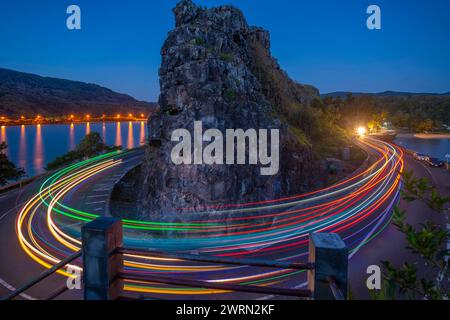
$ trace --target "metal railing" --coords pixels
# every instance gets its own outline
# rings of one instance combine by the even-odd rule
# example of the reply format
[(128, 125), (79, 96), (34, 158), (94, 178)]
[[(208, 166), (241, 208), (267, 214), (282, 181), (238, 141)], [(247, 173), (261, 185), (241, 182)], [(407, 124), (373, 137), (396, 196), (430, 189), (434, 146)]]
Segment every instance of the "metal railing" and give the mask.
[(123, 273), (119, 273), (118, 277), (123, 280), (131, 280), (143, 282), (155, 283), (185, 287), (209, 289), (219, 290), (225, 292), (229, 291), (246, 293), (267, 294), (305, 298), (312, 298), (312, 291), (305, 289), (293, 289), (279, 288), (234, 284), (218, 283), (186, 279), (169, 277), (156, 276), (133, 274)]
[(159, 258), (170, 258), (198, 262), (233, 265), (242, 265), (258, 267), (263, 267), (284, 269), (305, 270), (310, 270), (314, 269), (314, 263), (294, 263), (274, 261), (267, 261), (252, 259), (238, 259), (222, 258), (180, 253), (175, 254), (158, 252), (158, 251), (149, 250), (137, 248), (118, 248), (117, 253), (136, 255), (144, 255)]
[[(75, 260), (82, 256), (82, 251), (78, 251), (78, 252), (68, 257), (44, 272), (37, 277), (29, 281), (21, 286), (11, 293), (1, 299), (2, 300), (12, 300), (43, 280), (47, 278)], [(68, 290), (67, 286), (63, 289), (59, 289), (51, 294), (47, 299), (51, 300)]]
[[(123, 232), (122, 221), (118, 219), (101, 217), (83, 226), (82, 231), (82, 250), (63, 260), (34, 279), (29, 281), (2, 299), (7, 300), (13, 299), (78, 258), (83, 257), (83, 272), (84, 300), (113, 300), (126, 298), (124, 294), (124, 282), (128, 280), (177, 286), (210, 289), (228, 292), (240, 292), (323, 300), (345, 300), (347, 296), (348, 276), (348, 249), (337, 234), (311, 234), (310, 238), (309, 259), (307, 263), (294, 263), (274, 261), (266, 261), (250, 259), (231, 259), (179, 253), (165, 253), (149, 250), (123, 247)], [(307, 271), (308, 281), (308, 289), (299, 289), (279, 288), (228, 283), (220, 283), (180, 278), (152, 275), (135, 274), (124, 272), (123, 255), (140, 255), (143, 259), (150, 258), (165, 258), (204, 263), (246, 266), (292, 270), (302, 270)], [(51, 300), (59, 296), (68, 290), (66, 285), (49, 294), (46, 299)]]
[[(216, 283), (187, 279), (175, 279), (171, 277), (166, 277), (146, 275), (119, 273), (118, 277), (124, 280), (130, 280), (180, 286), (227, 291), (266, 294), (276, 294), (282, 296), (288, 296), (308, 298), (312, 298), (312, 293), (310, 290), (298, 289), (274, 288), (255, 286), (250, 286), (234, 284)], [(290, 263), (274, 261), (267, 261), (248, 259), (243, 259), (235, 260), (235, 259), (200, 256), (185, 254), (169, 254), (143, 249), (118, 248), (117, 253), (123, 254), (147, 256), (159, 258), (170, 258), (188, 261), (227, 265), (251, 266), (256, 267), (284, 269), (299, 270), (314, 270), (314, 265), (310, 263)]]
[[(150, 250), (130, 248), (124, 248), (122, 244), (122, 221), (112, 218), (100, 218), (83, 226), (82, 235), (84, 270), (84, 299), (105, 300), (124, 298), (123, 287), (126, 280), (188, 287), (210, 289), (228, 292), (240, 292), (314, 299), (332, 299), (343, 300), (347, 297), (348, 267), (348, 249), (337, 234), (311, 234), (310, 243), (309, 261), (305, 263), (293, 263), (247, 259), (234, 259), (213, 257), (180, 253), (164, 253)], [(133, 273), (124, 271), (123, 255), (140, 255), (143, 259), (150, 258), (169, 258), (187, 261), (226, 265), (233, 265), (294, 270), (305, 270), (308, 274), (308, 289), (297, 289), (279, 288), (237, 284), (233, 283), (221, 283), (174, 277)]]

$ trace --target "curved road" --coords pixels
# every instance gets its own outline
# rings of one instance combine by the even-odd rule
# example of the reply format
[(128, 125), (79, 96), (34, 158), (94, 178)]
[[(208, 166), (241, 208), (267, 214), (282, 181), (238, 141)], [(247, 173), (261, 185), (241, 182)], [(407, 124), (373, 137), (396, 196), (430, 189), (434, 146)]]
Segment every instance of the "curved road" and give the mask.
[[(176, 223), (125, 221), (125, 246), (150, 248), (162, 251), (192, 252), (223, 257), (289, 261), (299, 262), (307, 259), (308, 234), (312, 232), (338, 232), (351, 250), (350, 276), (353, 291), (359, 296), (364, 296), (365, 268), (371, 264), (378, 263), (386, 254), (394, 259), (402, 259), (400, 235), (390, 227), (391, 209), (399, 200), (400, 180), (399, 174), (403, 167), (403, 152), (395, 146), (365, 137), (359, 143), (370, 153), (370, 165), (347, 179), (331, 187), (308, 194), (258, 203), (231, 205), (225, 205), (220, 208), (205, 208), (205, 212), (212, 211), (223, 211), (229, 218), (226, 224), (211, 217), (188, 223)], [(0, 216), (0, 258), (0, 297), (79, 249), (80, 225), (106, 213), (107, 201), (114, 182), (142, 160), (142, 151), (107, 155), (75, 165), (24, 188), (0, 196), (0, 204), (4, 213)], [(211, 265), (151, 257), (126, 256), (126, 272), (165, 275), (219, 282), (282, 287), (302, 287), (305, 283), (305, 273), (288, 270), (278, 270), (239, 266)], [(166, 299), (225, 299), (229, 298), (266, 299), (273, 297), (177, 287), (130, 281), (126, 281), (126, 289), (129, 295), (144, 295)], [(29, 290), (21, 299), (44, 298), (63, 285), (67, 279), (63, 270), (62, 275), (55, 275)], [(62, 295), (61, 299), (78, 299), (82, 297), (82, 291), (73, 290)], [(82, 264), (77, 260), (73, 266), (78, 268)]]

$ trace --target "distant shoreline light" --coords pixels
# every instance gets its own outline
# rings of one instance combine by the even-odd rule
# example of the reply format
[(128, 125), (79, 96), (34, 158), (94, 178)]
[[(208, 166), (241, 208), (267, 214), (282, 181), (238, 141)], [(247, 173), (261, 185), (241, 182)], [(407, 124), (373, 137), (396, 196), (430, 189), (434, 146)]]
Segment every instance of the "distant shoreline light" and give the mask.
[(151, 114), (147, 115), (143, 113), (136, 117), (133, 113), (129, 113), (128, 116), (123, 116), (119, 114), (109, 116), (107, 115), (97, 116), (93, 116), (90, 114), (81, 115), (77, 115), (71, 114), (67, 116), (55, 117), (42, 116), (40, 115), (35, 116), (27, 117), (23, 115), (15, 117), (0, 116), (0, 126), (13, 126), (47, 124), (60, 124), (83, 123), (115, 122), (119, 121), (146, 122)]
[(73, 125), (82, 124), (105, 123), (122, 123), (120, 122), (129, 123), (127, 122), (136, 123), (144, 123), (148, 122), (148, 119), (134, 119), (130, 120), (129, 118), (125, 118), (121, 119), (114, 118), (112, 119), (100, 119), (73, 121), (54, 121), (48, 122), (44, 121), (36, 122), (28, 122), (24, 123), (20, 122), (14, 123), (13, 122), (3, 123), (0, 122), (0, 127), (4, 128), (11, 127), (24, 126), (26, 127), (46, 125)]

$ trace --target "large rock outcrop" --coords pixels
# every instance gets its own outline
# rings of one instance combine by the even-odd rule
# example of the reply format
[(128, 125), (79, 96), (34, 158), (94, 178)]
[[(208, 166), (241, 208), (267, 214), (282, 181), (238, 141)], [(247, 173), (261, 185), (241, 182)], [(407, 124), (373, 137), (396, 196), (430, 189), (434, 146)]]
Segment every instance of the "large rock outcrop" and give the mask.
[[(176, 28), (170, 32), (162, 48), (162, 62), (160, 70), (160, 109), (149, 121), (149, 145), (144, 163), (132, 172), (115, 188), (115, 201), (135, 203), (139, 217), (143, 219), (154, 217), (170, 221), (183, 221), (189, 216), (185, 213), (177, 215), (178, 209), (188, 207), (200, 212), (205, 205), (217, 205), (262, 200), (301, 193), (313, 186), (312, 176), (315, 168), (310, 145), (301, 128), (289, 126), (287, 107), (294, 103), (297, 109), (307, 105), (319, 94), (315, 88), (295, 83), (285, 74), (270, 53), (270, 35), (263, 29), (249, 26), (241, 11), (231, 6), (225, 6), (208, 9), (198, 7), (192, 1), (184, 0), (175, 7)], [(204, 130), (216, 128), (223, 132), (227, 129), (280, 129), (280, 172), (273, 176), (262, 176), (258, 165), (174, 165), (171, 160), (171, 151), (175, 144), (170, 138), (174, 130), (183, 128), (193, 132), (194, 121), (202, 121)]]

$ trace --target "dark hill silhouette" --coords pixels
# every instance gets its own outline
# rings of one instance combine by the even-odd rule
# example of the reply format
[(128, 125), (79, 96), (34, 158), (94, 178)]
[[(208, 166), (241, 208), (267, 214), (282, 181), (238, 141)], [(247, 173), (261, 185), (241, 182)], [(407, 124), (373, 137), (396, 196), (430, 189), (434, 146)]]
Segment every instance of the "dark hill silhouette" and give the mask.
[(118, 112), (143, 112), (147, 113), (156, 108), (156, 104), (136, 100), (130, 96), (118, 93), (95, 84), (91, 84), (75, 81), (46, 77), (0, 68), (0, 114), (5, 116), (30, 115), (57, 116), (66, 115), (70, 113), (80, 114), (81, 113), (90, 113), (94, 115), (111, 114)]

